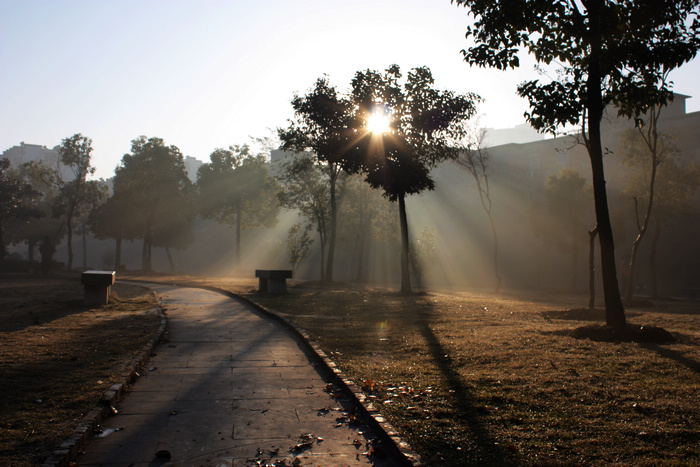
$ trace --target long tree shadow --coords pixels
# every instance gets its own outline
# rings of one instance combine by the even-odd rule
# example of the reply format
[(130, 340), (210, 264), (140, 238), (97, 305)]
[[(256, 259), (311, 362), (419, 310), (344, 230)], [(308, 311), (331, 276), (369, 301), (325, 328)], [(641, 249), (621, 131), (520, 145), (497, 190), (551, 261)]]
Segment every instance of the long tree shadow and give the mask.
[(463, 452), (463, 457), (460, 465), (519, 465), (518, 457), (515, 453), (505, 449), (502, 444), (491, 433), (484, 422), (484, 417), (488, 416), (475, 404), (476, 397), (459, 373), (447, 351), (433, 331), (430, 325), (430, 313), (426, 311), (419, 312), (420, 320), (418, 324), (422, 335), (425, 339), (433, 359), (436, 365), (453, 394), (454, 418), (459, 420), (466, 428), (474, 441), (474, 447)]
[(695, 373), (700, 374), (700, 362), (685, 355), (679, 351), (656, 344), (644, 344), (643, 348), (654, 352), (660, 356), (674, 361), (684, 366)]

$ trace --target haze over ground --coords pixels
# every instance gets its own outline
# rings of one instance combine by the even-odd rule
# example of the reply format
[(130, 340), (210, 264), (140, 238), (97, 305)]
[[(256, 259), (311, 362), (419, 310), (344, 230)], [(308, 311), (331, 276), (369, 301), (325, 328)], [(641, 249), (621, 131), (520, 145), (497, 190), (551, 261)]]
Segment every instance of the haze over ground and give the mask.
[[(395, 62), (406, 72), (414, 66), (430, 66), (439, 88), (480, 94), (486, 101), (479, 106), (482, 126), (497, 128), (511, 127), (524, 122), (525, 101), (516, 96), (517, 83), (536, 76), (531, 63), (525, 63), (518, 73), (468, 67), (459, 51), (469, 45), (463, 37), (469, 20), (467, 10), (451, 4), (449, 0), (352, 0), (341, 2), (322, 0), (268, 0), (261, 2), (218, 0), (116, 0), (105, 2), (78, 0), (0, 0), (0, 151), (24, 142), (52, 147), (77, 132), (93, 139), (93, 161), (99, 177), (109, 178), (124, 154), (130, 152), (130, 141), (141, 135), (160, 137), (186, 154), (206, 162), (213, 149), (250, 142), (249, 136), (265, 136), (292, 116), (290, 101), (294, 92), (305, 93), (324, 72), (340, 90), (346, 90), (356, 70), (383, 69)], [(700, 60), (696, 59), (671, 75), (678, 93), (697, 97), (688, 101), (688, 112), (700, 110)]]

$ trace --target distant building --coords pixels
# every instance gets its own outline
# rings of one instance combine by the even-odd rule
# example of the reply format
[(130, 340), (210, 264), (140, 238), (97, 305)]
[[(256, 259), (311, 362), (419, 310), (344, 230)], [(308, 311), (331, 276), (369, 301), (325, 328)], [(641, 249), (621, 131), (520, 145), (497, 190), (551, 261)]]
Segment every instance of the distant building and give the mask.
[(23, 163), (34, 161), (43, 161), (54, 164), (56, 162), (58, 155), (58, 145), (52, 149), (50, 149), (44, 146), (33, 144), (26, 144), (22, 141), (19, 146), (14, 146), (6, 150), (2, 154), (2, 158), (7, 158), (13, 166), (18, 166)]
[(511, 128), (501, 129), (485, 128), (484, 146), (489, 147), (502, 145), (512, 143), (526, 143), (545, 139), (544, 135), (536, 131), (528, 123), (524, 123)]
[(185, 169), (187, 173), (188, 177), (193, 183), (196, 182), (198, 169), (203, 165), (203, 162), (191, 156), (185, 156), (184, 161)]
[(21, 142), (19, 146), (14, 146), (8, 149), (3, 152), (1, 158), (7, 158), (10, 162), (12, 167), (17, 167), (24, 163), (40, 161), (54, 168), (58, 163), (61, 170), (62, 177), (67, 181), (73, 179), (73, 173), (67, 168), (59, 163), (59, 154), (58, 152), (59, 146), (50, 149), (45, 146), (34, 144), (28, 144)]

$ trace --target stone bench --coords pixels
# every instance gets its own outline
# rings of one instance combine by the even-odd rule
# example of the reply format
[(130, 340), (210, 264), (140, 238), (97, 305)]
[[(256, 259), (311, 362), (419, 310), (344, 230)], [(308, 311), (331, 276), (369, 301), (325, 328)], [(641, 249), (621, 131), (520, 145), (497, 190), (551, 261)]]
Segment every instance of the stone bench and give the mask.
[(287, 293), (286, 283), (286, 279), (292, 278), (292, 270), (255, 270), (255, 277), (259, 278), (259, 292), (263, 293), (280, 294)]
[(90, 306), (96, 306), (107, 305), (112, 286), (115, 281), (115, 271), (88, 270), (81, 274), (81, 282), (84, 286), (84, 304)]

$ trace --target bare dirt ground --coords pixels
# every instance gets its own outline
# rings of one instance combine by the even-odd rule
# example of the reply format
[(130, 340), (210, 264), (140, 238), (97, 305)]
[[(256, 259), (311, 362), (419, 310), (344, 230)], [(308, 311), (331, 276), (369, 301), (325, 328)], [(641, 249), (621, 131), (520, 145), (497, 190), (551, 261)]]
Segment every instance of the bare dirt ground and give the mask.
[[(700, 301), (651, 301), (644, 307), (628, 307), (627, 316), (640, 342), (629, 341), (630, 333), (618, 335), (603, 326), (603, 312), (580, 310), (587, 298), (522, 294), (430, 293), (404, 296), (382, 289), (342, 284), (293, 283), (286, 296), (259, 296), (255, 291), (256, 281), (184, 276), (129, 276), (133, 278), (221, 288), (245, 295), (306, 329), (350, 378), (356, 381), (429, 466), (494, 465), (699, 465), (700, 457), (700, 409), (697, 392), (700, 387)], [(99, 341), (86, 343), (86, 331), (107, 324), (99, 311), (82, 310), (47, 322), (24, 315), (24, 327), (1, 330), (0, 385), (3, 392), (0, 464), (6, 464), (13, 449), (32, 449), (43, 442), (35, 438), (37, 420), (61, 420), (54, 423), (68, 430), (91, 403), (83, 399), (70, 404), (72, 412), (63, 412), (44, 380), (46, 365), (52, 365), (52, 374), (66, 373), (62, 366), (105, 352), (108, 365), (117, 365), (120, 358), (115, 348), (101, 349)], [(11, 422), (5, 416), (10, 405), (4, 402), (7, 376), (15, 377), (13, 350), (26, 355), (27, 362), (18, 365), (27, 371), (21, 411)], [(50, 334), (62, 319), (81, 315), (90, 319)], [(96, 376), (82, 374), (82, 389), (96, 386)], [(37, 340), (32, 351), (18, 348), (30, 334)], [(135, 321), (113, 327), (122, 332)], [(23, 301), (32, 302), (36, 296), (28, 294)], [(4, 282), (0, 297), (6, 298)]]
[(107, 307), (90, 308), (83, 305), (83, 292), (79, 275), (42, 279), (25, 276), (3, 275), (0, 279), (0, 465), (22, 466), (39, 464), (70, 435), (86, 412), (95, 407), (106, 390), (117, 381), (125, 366), (154, 335), (161, 323), (154, 297), (146, 288), (116, 284)]

